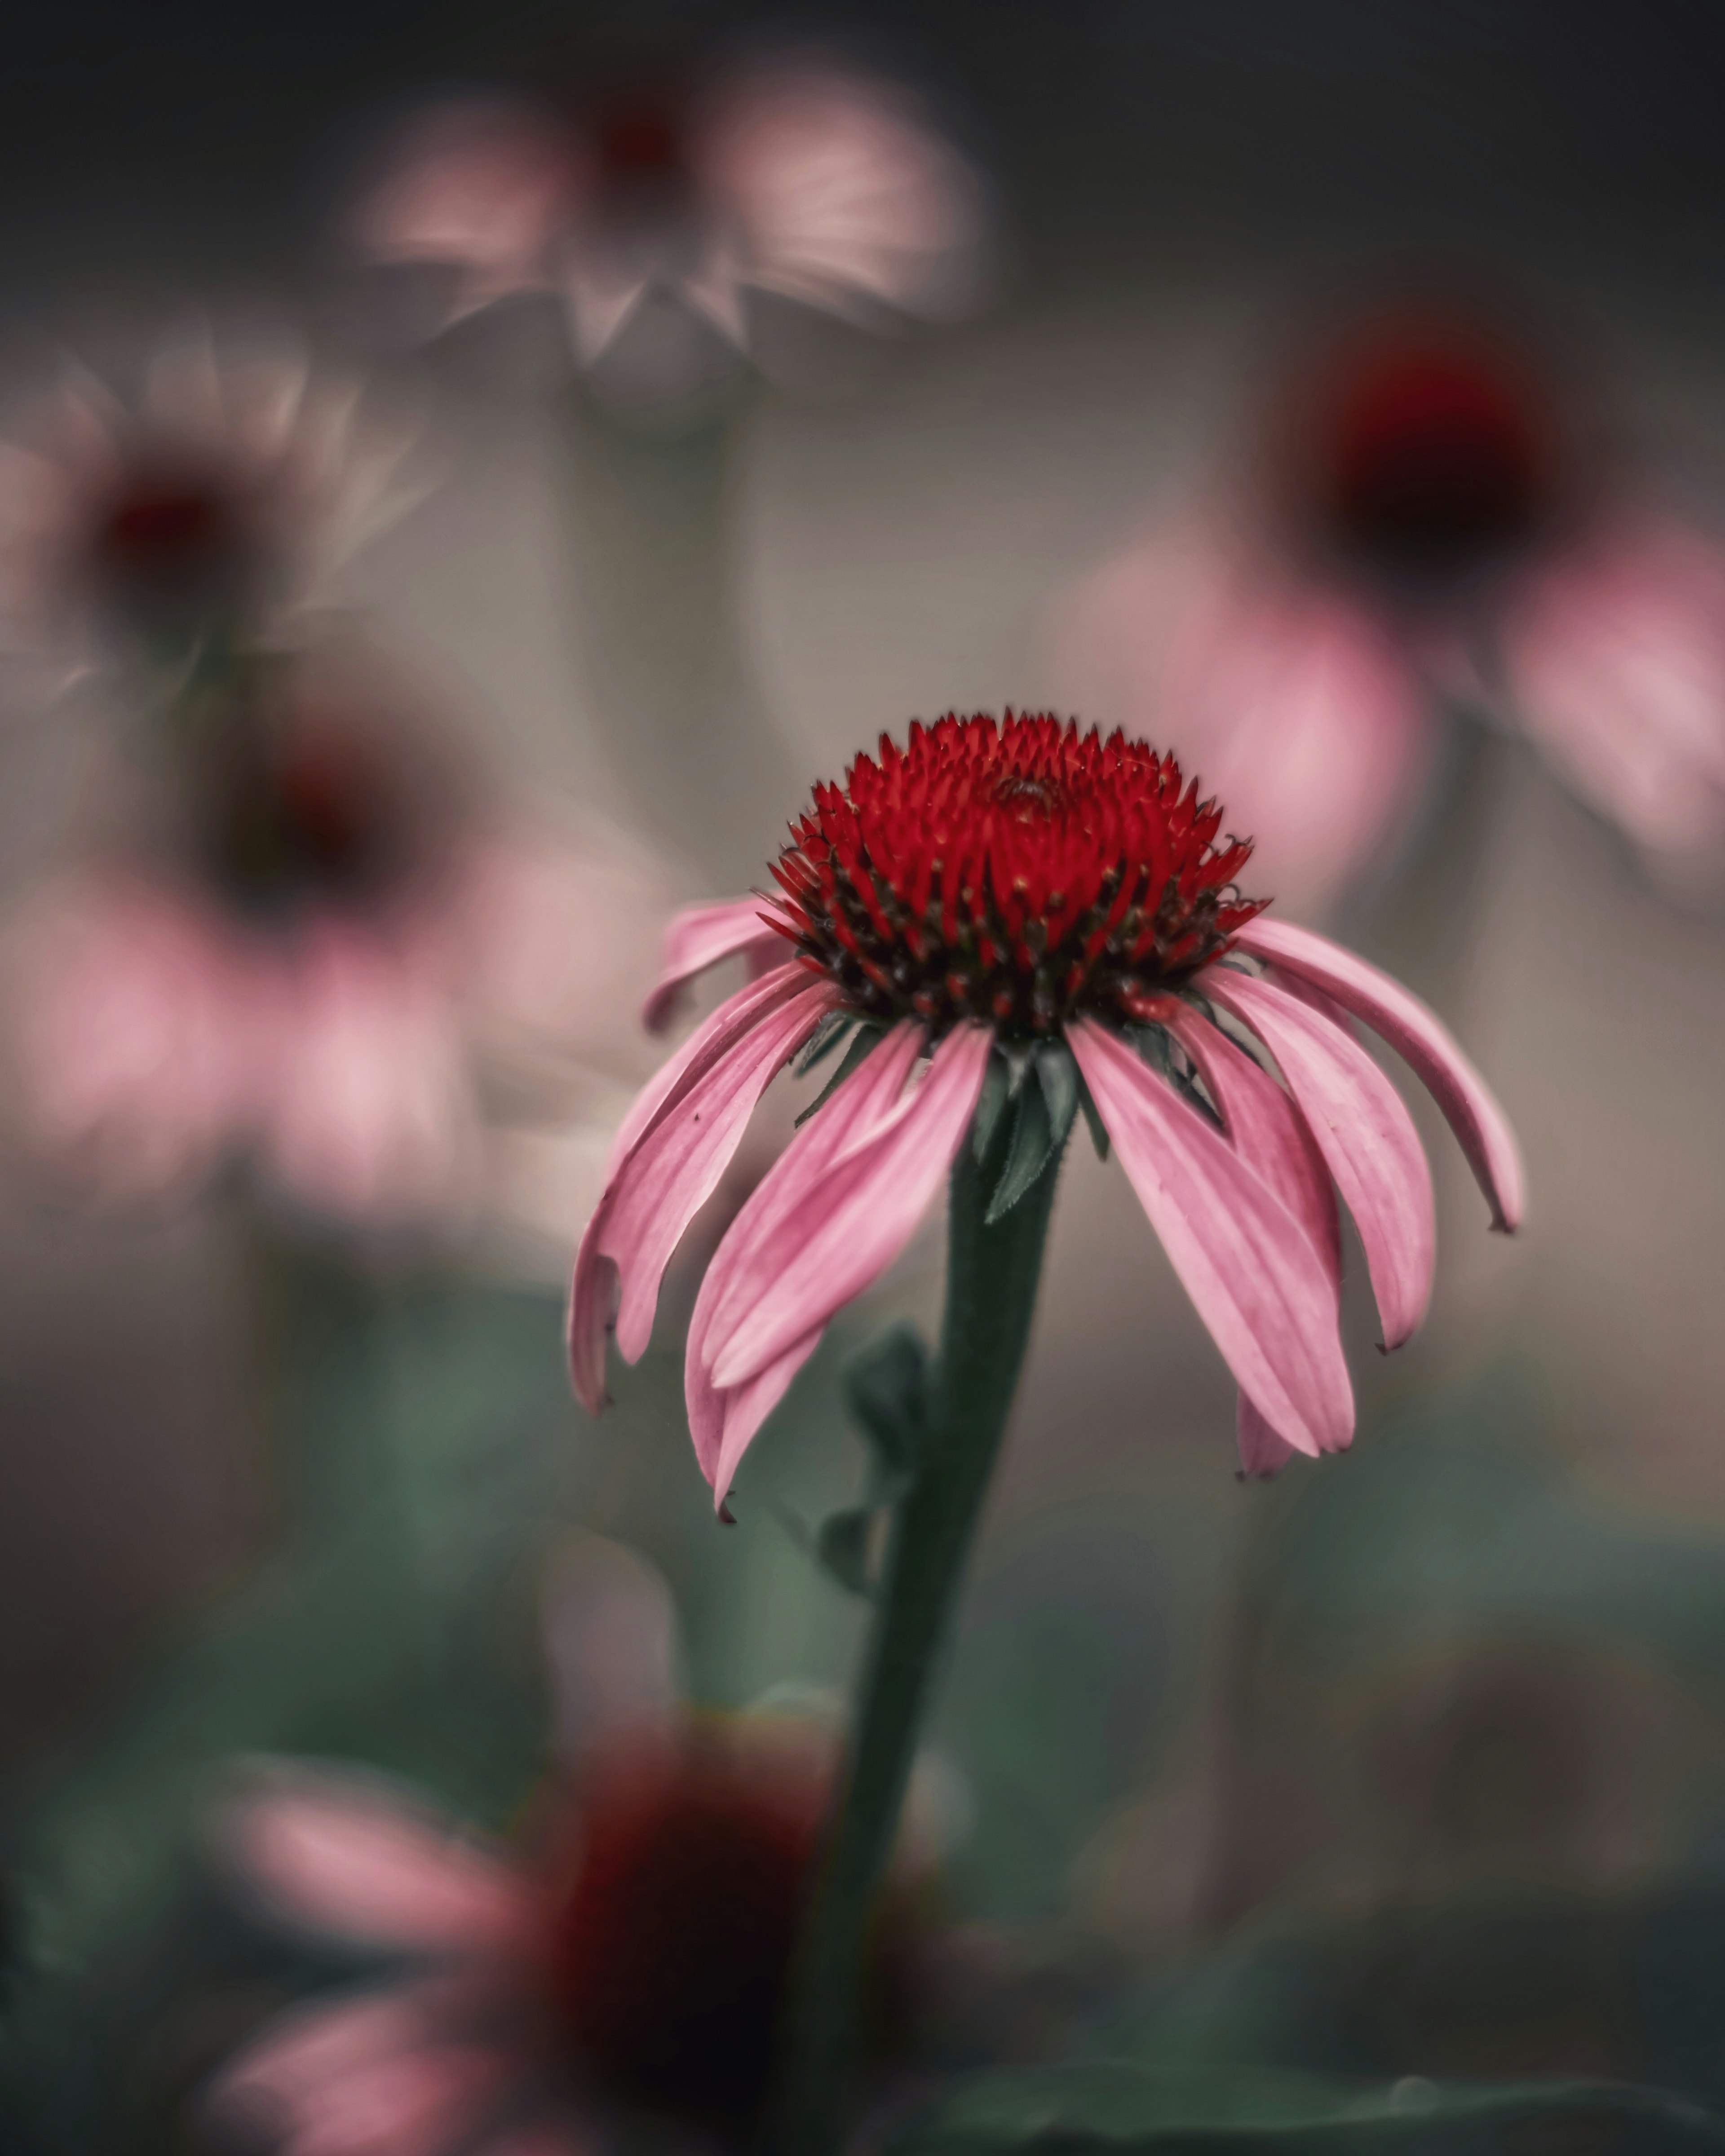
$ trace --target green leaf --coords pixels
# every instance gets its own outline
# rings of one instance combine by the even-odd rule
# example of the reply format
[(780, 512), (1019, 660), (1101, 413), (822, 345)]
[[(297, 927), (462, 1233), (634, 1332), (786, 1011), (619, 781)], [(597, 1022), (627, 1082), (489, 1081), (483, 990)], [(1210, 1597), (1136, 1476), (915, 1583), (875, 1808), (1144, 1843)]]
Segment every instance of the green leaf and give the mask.
[(1091, 1143), (1097, 1158), (1106, 1163), (1109, 1157), (1110, 1142), (1107, 1131), (1081, 1072), (1077, 1071), (1074, 1062), (1079, 1084), (1079, 1104), (1084, 1116)]
[(928, 1357), (925, 1344), (913, 1327), (905, 1322), (894, 1327), (848, 1366), (842, 1378), (846, 1404), (873, 1447), (880, 1471), (875, 1487), (881, 1496), (899, 1494), (915, 1472), (925, 1423)]
[(1640, 2128), (1636, 2148), (1725, 2146), (1725, 2120), (1676, 2094), (1644, 2087), (1579, 2079), (1493, 2084), (1439, 2084), (1411, 2076), (1392, 2083), (1365, 2083), (1239, 2068), (1166, 2070), (1106, 2060), (984, 2074), (910, 2121), (887, 2145), (891, 2156), (1122, 2156), (1137, 2152), (1299, 2151), (1308, 2156), (1383, 2149), (1428, 2149), (1435, 2155), (1492, 2145), (1497, 2129), (1528, 2119), (1586, 2116), (1631, 2122)]
[(874, 1592), (870, 1547), (878, 1509), (871, 1507), (858, 1507), (835, 1512), (823, 1522), (815, 1537), (815, 1554), (819, 1563), (839, 1584), (850, 1593), (868, 1599)]
[(994, 1187), (985, 1215), (986, 1224), (993, 1225), (1016, 1205), (1039, 1178), (1055, 1147), (1055, 1138), (1044, 1091), (1040, 1085), (1028, 1084), (1020, 1086), (1013, 1108), (1014, 1118), (1005, 1162)]
[(800, 1077), (808, 1074), (829, 1055), (854, 1022), (852, 1014), (847, 1011), (831, 1011), (823, 1019), (808, 1041), (793, 1059), (792, 1068), (794, 1075)]
[(1065, 1041), (1039, 1042), (1034, 1052), (1034, 1066), (1049, 1115), (1054, 1147), (1064, 1147), (1078, 1110), (1081, 1081), (1076, 1061)]
[(796, 1117), (796, 1125), (799, 1128), (828, 1101), (840, 1085), (863, 1062), (884, 1036), (884, 1030), (866, 1022), (859, 1027), (839, 1064), (817, 1098)]
[(1008, 1099), (1010, 1075), (1006, 1058), (997, 1049), (991, 1050), (978, 1105), (973, 1121), (971, 1137), (973, 1157), (979, 1163), (985, 1158)]

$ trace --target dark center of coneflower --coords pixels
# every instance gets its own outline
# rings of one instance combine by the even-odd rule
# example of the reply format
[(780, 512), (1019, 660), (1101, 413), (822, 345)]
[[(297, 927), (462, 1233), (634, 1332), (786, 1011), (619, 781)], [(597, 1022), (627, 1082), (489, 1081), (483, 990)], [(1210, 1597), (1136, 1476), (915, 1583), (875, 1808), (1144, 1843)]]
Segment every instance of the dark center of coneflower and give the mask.
[(988, 1021), (1006, 1037), (1045, 1036), (1085, 1013), (1117, 1024), (1151, 1014), (1157, 998), (1218, 957), (1266, 902), (1241, 900), (1234, 880), (1251, 852), (1250, 841), (1219, 840), (1223, 811), (1184, 783), (1175, 759), (1115, 733), (1106, 739), (1050, 716), (1008, 716), (913, 723), (904, 751), (883, 735), (879, 757), (858, 757), (842, 786), (820, 785), (774, 868), (788, 934), (808, 965), (838, 983), (851, 1010), (875, 1019), (920, 1019), (937, 1032), (966, 1019)]
[(1394, 573), (1447, 576), (1470, 572), (1532, 538), (1552, 514), (1560, 461), (1553, 403), (1517, 354), (1471, 324), (1409, 321), (1382, 326), (1338, 355), (1319, 397), (1311, 445), (1322, 515), (1340, 547), (1367, 565)]
[(316, 903), (339, 905), (364, 901), (398, 870), (408, 838), (406, 808), (381, 758), (370, 744), (336, 726), (308, 722), (282, 730), (242, 726), (221, 743), (206, 778), (206, 819), (213, 870), (224, 891), (242, 907), (269, 912)]
[(583, 2069), (608, 2098), (729, 2132), (746, 2132), (764, 2099), (787, 1979), (824, 1820), (828, 1779), (796, 1763), (745, 1763), (716, 1744), (698, 1743), (614, 1764), (588, 1789), (577, 1825), (572, 1876), (557, 1885), (552, 1964), (556, 2005)]
[(688, 212), (697, 190), (691, 161), (687, 116), (682, 99), (671, 90), (652, 85), (608, 98), (590, 113), (586, 134), (593, 148), (595, 176), (603, 213), (609, 221), (629, 226), (655, 225), (677, 219)]
[(125, 475), (95, 515), (87, 542), (95, 575), (112, 603), (146, 625), (215, 614), (244, 598), (260, 568), (255, 537), (242, 505), (216, 475), (187, 465), (143, 464)]

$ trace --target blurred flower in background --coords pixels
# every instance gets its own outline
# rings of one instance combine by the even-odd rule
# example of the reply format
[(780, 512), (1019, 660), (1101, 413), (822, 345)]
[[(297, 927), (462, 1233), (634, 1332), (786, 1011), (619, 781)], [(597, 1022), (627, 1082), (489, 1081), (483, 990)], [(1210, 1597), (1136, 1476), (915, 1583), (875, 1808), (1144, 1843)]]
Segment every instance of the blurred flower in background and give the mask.
[(182, 1195), (240, 1154), (254, 1155), (267, 1182), (318, 1213), (382, 1225), (470, 1226), (485, 1197), (490, 1127), (533, 1118), (608, 1123), (636, 1070), (629, 1020), (662, 908), (650, 863), (619, 846), (582, 846), (507, 814), (415, 711), (413, 692), (347, 654), (252, 654), (218, 697), (193, 703), (139, 752), (145, 762), (105, 840), (33, 896), (11, 924), (5, 947), (19, 1124), (24, 1142), (91, 1187), (122, 1199)]
[(1166, 521), (1086, 579), (1065, 605), (1056, 632), (1060, 693), (1179, 746), (1258, 842), (1265, 873), (1294, 907), (1320, 912), (1405, 835), (1435, 765), (1443, 707), (1519, 726), (1568, 786), (1630, 839), (1660, 880), (1681, 889), (1716, 880), (1725, 830), (1725, 548), (1658, 506), (1652, 481), (1601, 439), (1575, 371), (1507, 314), (1435, 293), (1388, 303), (1353, 320), (1274, 390), (1242, 480)]
[(750, 347), (749, 292), (774, 292), (807, 307), (882, 327), (896, 316), (939, 316), (962, 310), (973, 292), (986, 217), (978, 177), (935, 130), (908, 90), (828, 59), (788, 58), (736, 69), (705, 81), (669, 80), (593, 97), (567, 116), (552, 105), (500, 99), (432, 110), (408, 126), (352, 225), (357, 246), (378, 261), (444, 264), (454, 278), (445, 317), (452, 320), (514, 292), (547, 290), (561, 295), (577, 359), (589, 368), (620, 344), (654, 298), (670, 298), (738, 351)]
[[(831, 1723), (778, 1713), (693, 1717), (677, 1698), (675, 1618), (659, 1576), (624, 1547), (588, 1537), (565, 1548), (546, 1602), (560, 1766), (531, 1804), (517, 1849), (481, 1845), (376, 1779), (311, 1765), (268, 1768), (221, 1822), (227, 1868), (268, 1913), (362, 1953), (388, 1955), (405, 1967), (383, 1984), (290, 2010), (267, 2025), (215, 2079), (208, 2116), (250, 2146), (357, 2148), (390, 2156), (454, 2146), (501, 2152), (608, 2150), (655, 2123), (680, 2148), (730, 2145), (758, 2115), (794, 1938), (829, 1798), (838, 1733)], [(919, 1929), (915, 1907), (932, 1853), (911, 1836), (877, 1936), (870, 1984), (883, 2039), (900, 2023)]]
[(367, 413), (357, 383), (316, 372), (305, 352), (285, 342), (220, 344), (208, 325), (198, 324), (163, 340), (146, 361), (136, 396), (122, 398), (85, 367), (69, 366), (59, 388), (11, 416), (0, 446), (0, 639), (13, 651), (45, 660), (62, 683), (114, 661), (150, 662), (175, 676), (249, 639), (278, 634), (290, 618), (328, 598), (334, 574), (414, 503), (424, 486), (408, 467), (418, 422)]

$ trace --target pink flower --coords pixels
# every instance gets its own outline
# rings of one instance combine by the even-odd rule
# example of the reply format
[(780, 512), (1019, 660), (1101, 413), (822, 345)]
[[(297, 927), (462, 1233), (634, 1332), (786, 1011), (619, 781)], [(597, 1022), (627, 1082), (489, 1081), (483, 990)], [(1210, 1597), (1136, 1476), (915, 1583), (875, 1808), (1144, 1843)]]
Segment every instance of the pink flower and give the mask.
[(772, 290), (824, 311), (867, 319), (876, 311), (938, 316), (961, 300), (982, 232), (982, 202), (975, 176), (925, 121), (912, 99), (888, 84), (827, 64), (786, 62), (737, 71), (696, 93), (598, 101), (579, 123), (546, 109), (498, 100), (436, 110), (413, 124), (355, 223), (359, 244), (379, 259), (446, 264), (459, 274), (451, 313), (458, 316), (515, 291), (546, 289), (562, 295), (577, 355), (589, 366), (612, 346), (650, 293), (670, 294), (739, 349), (748, 345), (747, 290)]
[(703, 1023), (638, 1099), (614, 1141), (605, 1193), (583, 1235), (571, 1291), (570, 1348), (575, 1389), (591, 1413), (603, 1408), (607, 1331), (629, 1361), (646, 1348), (664, 1267), (737, 1145), (755, 1103), (778, 1070), (812, 1041), (851, 1030), (853, 1065), (743, 1206), (706, 1270), (687, 1339), (686, 1400), (696, 1455), (721, 1507), (747, 1445), (841, 1306), (873, 1284), (903, 1249), (963, 1145), (987, 1139), (978, 1113), (990, 1084), (1039, 1085), (1061, 1137), (1084, 1093), (1240, 1387), (1240, 1448), (1248, 1473), (1347, 1445), (1354, 1419), (1339, 1333), (1338, 1188), (1363, 1240), (1387, 1346), (1399, 1345), (1421, 1322), (1430, 1289), (1435, 1234), (1430, 1174), (1407, 1109), (1349, 1024), (1361, 1019), (1407, 1060), (1446, 1116), (1502, 1229), (1520, 1221), (1522, 1177), (1512, 1136), (1486, 1086), (1434, 1014), (1388, 977), (1311, 932), (1267, 921), (1234, 885), (1250, 846), (1217, 843), (1223, 813), (1142, 743), (1012, 716), (943, 721), (855, 762), (842, 787), (821, 785), (773, 870), (779, 890), (675, 923), (652, 1017), (684, 982), (726, 953), (785, 954)]
[(212, 638), (254, 635), (277, 628), (285, 613), (323, 598), (336, 572), (418, 497), (402, 471), (413, 429), (366, 418), (352, 384), (315, 375), (303, 352), (275, 346), (221, 352), (201, 326), (166, 342), (152, 355), (137, 398), (126, 402), (87, 371), (70, 372), (56, 395), (15, 416), (0, 451), (0, 635), (16, 649), (57, 654), (74, 677), (121, 650), (182, 664)]
[(644, 935), (658, 901), (650, 875), (624, 859), (593, 857), (548, 838), (509, 837), (430, 778), (424, 752), (348, 685), (316, 688), (295, 670), (232, 711), (183, 788), (168, 840), (67, 874), (37, 896), (10, 926), (6, 947), (18, 1116), (31, 1147), (110, 1196), (138, 1199), (184, 1193), (235, 1155), (250, 1153), (275, 1186), (317, 1211), (378, 1224), (467, 1224), (485, 1197), (497, 1089), (547, 1092), (548, 1110), (578, 1121), (584, 1088), (602, 1096), (634, 1075), (614, 1021), (635, 936)]
[(1522, 345), (1491, 319), (1427, 305), (1389, 310), (1356, 325), (1293, 389), (1271, 423), (1268, 450), (1243, 495), (1167, 522), (1090, 576), (1064, 609), (1055, 670), (1063, 694), (1106, 701), (1136, 729), (1178, 737), (1257, 844), (1264, 871), (1286, 901), (1321, 910), (1406, 829), (1431, 764), (1436, 702), (1453, 696), (1520, 726), (1572, 789), (1629, 837), (1660, 875), (1681, 880), (1725, 839), (1725, 552), (1709, 539), (1599, 482), (1577, 413)]
[[(578, 1550), (572, 1602), (552, 1627), (565, 1755), (514, 1847), (468, 1835), (377, 1778), (308, 1765), (264, 1771), (220, 1821), (227, 1867), (266, 1913), (309, 1934), (398, 1962), (389, 1979), (278, 2015), (218, 2074), (207, 2105), (218, 2130), (300, 2156), (427, 2156), (456, 2148), (497, 2156), (601, 2156), (650, 2117), (680, 2149), (711, 2149), (744, 2133), (762, 2096), (790, 1955), (829, 1799), (836, 1747), (824, 1726), (762, 1714), (697, 1718), (678, 1704), (671, 1684), (675, 1625), (661, 1584), (626, 1551), (596, 1542)], [(890, 2020), (910, 1969), (911, 1857), (874, 1958), (872, 1989)]]

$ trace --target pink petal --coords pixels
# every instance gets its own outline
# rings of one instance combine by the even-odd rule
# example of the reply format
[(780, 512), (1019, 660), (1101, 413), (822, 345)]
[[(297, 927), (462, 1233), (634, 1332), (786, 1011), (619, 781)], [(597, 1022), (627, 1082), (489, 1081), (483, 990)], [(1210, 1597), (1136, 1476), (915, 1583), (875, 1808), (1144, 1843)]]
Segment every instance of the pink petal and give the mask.
[(1725, 554), (1696, 531), (1646, 518), (1609, 532), (1582, 553), (1560, 557), (1547, 569), (1522, 581), (1502, 625), (1502, 652), (1521, 721), (1559, 773), (1584, 798), (1651, 852), (1688, 852), (1725, 837)]
[(945, 1177), (974, 1112), (990, 1048), (983, 1028), (958, 1028), (940, 1043), (924, 1081), (900, 1097), (905, 1065), (921, 1050), (921, 1029), (902, 1025), (798, 1136), (744, 1209), (709, 1268), (690, 1334), (689, 1357), (691, 1428), (707, 1386), (726, 1402), (712, 1471), (716, 1499), (721, 1502), (744, 1450), (795, 1370), (834, 1313), (874, 1282), (901, 1252)]
[(295, 1922), (361, 1944), (466, 1954), (507, 1953), (520, 1941), (529, 1915), (524, 1889), (507, 1864), (365, 1779), (311, 1774), (271, 1778), (259, 1794), (236, 1800), (224, 1819), (224, 1838), (231, 1859), (248, 1883)]
[(1435, 1246), (1435, 1206), (1429, 1166), (1408, 1111), (1384, 1073), (1348, 1031), (1284, 988), (1218, 965), (1204, 976), (1204, 993), (1250, 1025), (1273, 1055), (1358, 1227), (1389, 1348), (1402, 1345), (1422, 1321), (1430, 1300)]
[(942, 314), (965, 299), (985, 219), (975, 174), (922, 120), (910, 98), (886, 84), (837, 69), (783, 66), (757, 69), (717, 93), (694, 142), (698, 170), (723, 214), (747, 239), (749, 282), (835, 311), (848, 311), (855, 295), (909, 311)]
[(1278, 1474), (1298, 1450), (1282, 1437), (1255, 1406), (1244, 1392), (1240, 1393), (1237, 1404), (1237, 1440), (1242, 1473), (1247, 1479), (1268, 1480)]
[(1490, 1089), (1435, 1014), (1392, 978), (1325, 937), (1290, 923), (1260, 916), (1238, 934), (1238, 946), (1322, 990), (1378, 1034), (1406, 1060), (1431, 1094), (1449, 1123), (1491, 1207), (1493, 1228), (1512, 1233), (1521, 1224), (1525, 1210), (1524, 1176), (1514, 1134)]
[[(646, 1139), (742, 1045), (758, 1025), (793, 999), (809, 993), (811, 983), (804, 969), (789, 963), (740, 991), (711, 1014), (643, 1089), (623, 1121), (613, 1144), (606, 1173), (606, 1190), (583, 1235), (573, 1270), (567, 1327), (567, 1344), (574, 1389), (590, 1413), (598, 1414), (604, 1404), (604, 1341), (614, 1316), (619, 1281), (618, 1264), (603, 1251), (614, 1192)], [(764, 1086), (773, 1066), (768, 1065), (761, 1081)]]
[[(826, 983), (810, 983), (768, 1006), (740, 1036), (728, 1026), (729, 1052), (711, 1060), (667, 1102), (619, 1166), (584, 1235), (577, 1259), (571, 1301), (570, 1352), (578, 1394), (592, 1413), (603, 1403), (603, 1327), (614, 1278), (618, 1290), (615, 1327), (619, 1353), (633, 1363), (649, 1343), (663, 1270), (695, 1215), (711, 1196), (738, 1145), (762, 1091), (831, 1008), (834, 991)], [(779, 968), (804, 981), (799, 968)]]
[(1347, 1444), (1354, 1424), (1351, 1386), (1337, 1333), (1333, 1284), (1304, 1228), (1231, 1144), (1112, 1034), (1086, 1019), (1069, 1030), (1070, 1045), (1122, 1162), (1178, 1274), (1237, 1380), (1289, 1442), (1312, 1455)]
[(788, 957), (791, 947), (783, 936), (767, 926), (764, 917), (773, 911), (773, 901), (752, 895), (742, 899), (696, 905), (684, 908), (673, 917), (665, 934), (664, 968), (641, 1013), (643, 1023), (651, 1031), (660, 1031), (670, 1022), (685, 988), (702, 973), (732, 956), (745, 955), (757, 973)]
[(1189, 1006), (1183, 1004), (1163, 1023), (1192, 1057), (1221, 1113), (1230, 1137), (1241, 1155), (1301, 1223), (1339, 1291), (1341, 1255), (1338, 1219), (1331, 1176), (1307, 1122), (1287, 1094), (1255, 1061)]

